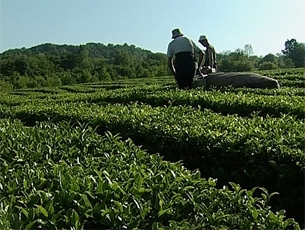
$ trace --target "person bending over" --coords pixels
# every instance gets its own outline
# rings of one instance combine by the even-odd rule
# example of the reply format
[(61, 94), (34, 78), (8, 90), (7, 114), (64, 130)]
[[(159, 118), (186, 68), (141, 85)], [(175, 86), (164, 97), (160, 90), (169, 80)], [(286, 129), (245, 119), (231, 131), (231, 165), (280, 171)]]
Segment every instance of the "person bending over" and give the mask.
[(202, 72), (204, 73), (208, 73), (215, 72), (217, 67), (216, 54), (215, 50), (212, 44), (210, 44), (206, 36), (205, 35), (201, 35), (199, 38), (199, 43), (203, 45), (206, 48), (205, 53), (205, 59), (204, 63), (202, 67)]
[(167, 51), (168, 65), (170, 69), (174, 75), (179, 89), (188, 89), (192, 87), (193, 79), (196, 73), (197, 68), (198, 68), (196, 55), (199, 54), (199, 59), (198, 63), (202, 62), (204, 54), (202, 50), (195, 44), (193, 40), (183, 35), (183, 34), (179, 28), (172, 30), (172, 38), (173, 40), (169, 43)]

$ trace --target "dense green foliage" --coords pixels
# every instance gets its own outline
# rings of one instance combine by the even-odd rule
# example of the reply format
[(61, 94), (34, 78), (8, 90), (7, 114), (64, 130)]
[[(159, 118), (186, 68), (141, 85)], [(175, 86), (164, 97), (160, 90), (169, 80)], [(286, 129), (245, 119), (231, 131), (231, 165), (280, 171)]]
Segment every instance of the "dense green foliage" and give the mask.
[[(95, 43), (88, 43), (84, 45), (57, 45), (48, 43), (29, 48), (15, 49), (9, 50), (1, 53), (0, 64), (1, 68), (0, 77), (0, 89), (4, 89), (8, 90), (12, 89), (41, 87), (66, 85), (80, 83), (96, 82), (103, 80), (115, 80), (127, 78), (139, 78), (157, 76), (165, 76), (170, 74), (167, 64), (167, 58), (165, 53), (155, 53), (127, 44), (119, 45)], [(218, 70), (227, 72), (240, 71), (248, 71), (273, 69), (282, 68), (305, 67), (305, 45), (296, 41), (295, 39), (285, 41), (285, 49), (278, 55), (268, 54), (263, 57), (255, 56), (249, 49), (249, 45), (242, 49), (237, 49), (233, 52), (230, 51), (217, 54)]]
[(263, 57), (259, 57), (251, 53), (251, 48), (249, 52), (249, 45), (245, 45), (245, 49), (237, 49), (233, 52), (224, 52), (217, 55), (218, 58), (219, 68), (220, 71), (251, 71), (255, 69), (263, 70), (283, 68), (291, 68), (295, 67), (299, 68), (301, 67), (305, 67), (305, 44), (297, 42), (296, 39), (290, 39), (285, 42), (283, 51), (275, 55), (269, 53)]
[(305, 80), (305, 68), (293, 69), (271, 70), (259, 72), (277, 79), (282, 87), (278, 89), (232, 89), (208, 90), (196, 89), (185, 91), (177, 90), (173, 78), (163, 77), (119, 80), (45, 88), (24, 89), (1, 93), (0, 98), (0, 210), (0, 228), (23, 229), (41, 228), (46, 229), (196, 229), (299, 229), (297, 222), (302, 226), (304, 221), (304, 187), (305, 151), (305, 106), (304, 102), (305, 86), (299, 83)]
[(1, 178), (1, 192), (2, 196), (0, 210), (1, 218), (0, 223), (1, 227), (9, 226), (14, 229), (31, 229), (35, 228), (52, 229), (67, 229), (73, 225), (73, 229), (91, 228), (135, 229), (166, 228), (175, 229), (179, 226), (189, 227), (193, 226), (210, 229), (275, 229), (284, 229), (288, 226), (298, 228), (292, 219), (283, 220), (284, 212), (273, 213), (266, 204), (271, 197), (265, 189), (260, 189), (261, 197), (253, 197), (253, 193), (258, 189), (242, 190), (238, 185), (231, 183), (231, 189), (224, 187), (220, 189), (215, 188), (215, 180), (211, 179), (206, 180), (201, 178), (199, 172), (190, 172), (186, 170), (178, 163), (174, 164), (164, 161), (157, 155), (149, 155), (128, 141), (123, 143), (109, 133), (104, 137), (98, 136), (93, 129), (85, 127), (71, 128), (70, 124), (62, 123), (56, 125), (42, 123), (30, 129), (17, 122), (3, 120), (1, 124), (1, 138), (8, 140), (0, 143), (2, 151), (1, 158), (1, 174), (6, 176)]
[(168, 74), (167, 59), (165, 54), (155, 53), (130, 45), (116, 45), (108, 44), (107, 46), (100, 43), (88, 43), (85, 45), (66, 45), (44, 44), (29, 48), (9, 50), (1, 54), (1, 71), (0, 80), (8, 82), (16, 88), (29, 88), (43, 86), (54, 86), (97, 81), (104, 80), (111, 80), (125, 78), (136, 78), (156, 76), (163, 76)]
[(295, 67), (304, 67), (305, 65), (305, 44), (297, 42), (296, 39), (290, 39), (285, 42), (285, 48), (282, 52), (286, 58), (287, 58), (291, 59)]

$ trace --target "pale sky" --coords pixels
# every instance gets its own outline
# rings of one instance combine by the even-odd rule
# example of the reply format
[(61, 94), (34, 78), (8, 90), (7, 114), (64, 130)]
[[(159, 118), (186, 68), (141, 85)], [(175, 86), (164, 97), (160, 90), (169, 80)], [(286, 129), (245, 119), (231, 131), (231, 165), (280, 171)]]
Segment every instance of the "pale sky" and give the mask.
[(210, 43), (214, 45), (216, 52), (220, 52), (229, 50), (233, 51), (239, 48), (243, 48), (247, 44), (251, 44), (255, 55), (263, 56), (269, 53), (280, 53), (286, 40), (294, 38), (299, 42), (305, 42), (305, 0), (0, 0), (1, 15), (0, 28), (0, 52), (15, 48), (30, 47), (45, 43), (78, 45), (92, 42), (119, 44), (125, 43), (155, 52), (166, 53), (168, 44), (171, 40), (171, 31), (175, 28), (180, 28), (184, 35), (194, 40), (200, 48), (204, 48), (198, 42), (199, 35), (204, 34), (209, 38)]

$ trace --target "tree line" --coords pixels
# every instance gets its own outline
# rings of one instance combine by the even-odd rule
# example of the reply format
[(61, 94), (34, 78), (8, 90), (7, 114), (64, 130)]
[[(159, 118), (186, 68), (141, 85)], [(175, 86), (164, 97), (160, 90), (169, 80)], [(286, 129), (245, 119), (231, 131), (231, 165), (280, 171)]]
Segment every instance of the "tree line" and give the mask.
[(219, 70), (224, 72), (243, 71), (251, 71), (255, 69), (262, 70), (267, 70), (271, 69), (284, 68), (305, 67), (305, 44), (297, 42), (296, 39), (289, 39), (284, 44), (284, 49), (279, 53), (275, 55), (270, 53), (263, 57), (259, 57), (253, 54), (252, 48), (250, 44), (246, 45), (244, 49), (237, 49), (233, 52), (223, 52), (217, 55), (219, 64)]
[[(114, 80), (126, 78), (139, 78), (157, 76), (165, 76), (170, 74), (167, 64), (167, 56), (163, 53), (156, 53), (128, 44), (119, 45), (95, 43), (88, 43), (84, 45), (59, 45), (47, 43), (29, 48), (13, 49), (1, 53), (0, 66), (1, 66), (0, 77), (0, 89), (13, 89), (64, 85), (80, 83), (93, 82), (104, 80)], [(305, 44), (297, 42), (294, 38), (285, 42), (285, 46), (281, 53), (276, 55), (268, 54), (263, 57), (259, 57), (252, 54), (253, 53), (251, 45), (246, 45), (244, 49), (237, 49), (233, 52), (229, 51), (217, 54), (218, 64), (218, 70), (227, 72), (238, 71), (251, 71), (255, 69), (269, 69), (299, 67), (305, 67)]]

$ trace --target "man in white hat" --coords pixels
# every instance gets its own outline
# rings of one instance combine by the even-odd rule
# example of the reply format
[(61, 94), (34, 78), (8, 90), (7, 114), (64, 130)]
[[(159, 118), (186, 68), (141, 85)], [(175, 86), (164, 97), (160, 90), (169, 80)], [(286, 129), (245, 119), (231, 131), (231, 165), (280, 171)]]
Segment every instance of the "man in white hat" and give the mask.
[(199, 43), (203, 45), (206, 49), (205, 54), (205, 61), (203, 65), (203, 72), (207, 73), (212, 72), (212, 70), (217, 68), (216, 55), (215, 49), (214, 49), (213, 45), (210, 44), (206, 36), (205, 35), (201, 35), (199, 38)]
[(168, 61), (168, 65), (171, 70), (175, 76), (176, 81), (179, 89), (188, 89), (192, 87), (193, 79), (196, 73), (197, 67), (198, 66), (196, 60), (196, 54), (199, 54), (199, 63), (201, 63), (203, 59), (204, 54), (202, 50), (194, 43), (194, 41), (184, 36), (182, 32), (178, 28), (173, 30), (172, 31), (172, 38), (173, 40), (169, 43), (167, 51)]

